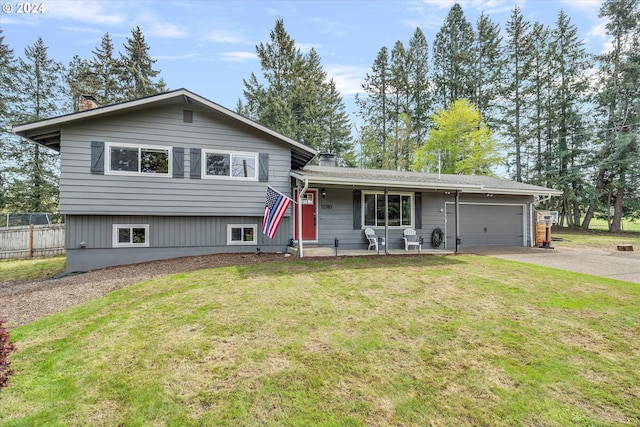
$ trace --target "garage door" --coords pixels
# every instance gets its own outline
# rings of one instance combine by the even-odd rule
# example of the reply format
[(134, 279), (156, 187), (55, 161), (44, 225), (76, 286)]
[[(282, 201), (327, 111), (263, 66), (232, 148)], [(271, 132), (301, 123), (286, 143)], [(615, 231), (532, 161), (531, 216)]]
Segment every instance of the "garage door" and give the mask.
[[(495, 246), (523, 246), (523, 232), (524, 228), (523, 217), (523, 205), (494, 205), (466, 204), (462, 203), (459, 205), (460, 211), (459, 222), (460, 226), (459, 235), (461, 239), (460, 247)], [(453, 248), (455, 244), (455, 205), (447, 203), (446, 208), (447, 225), (446, 234), (447, 247)]]

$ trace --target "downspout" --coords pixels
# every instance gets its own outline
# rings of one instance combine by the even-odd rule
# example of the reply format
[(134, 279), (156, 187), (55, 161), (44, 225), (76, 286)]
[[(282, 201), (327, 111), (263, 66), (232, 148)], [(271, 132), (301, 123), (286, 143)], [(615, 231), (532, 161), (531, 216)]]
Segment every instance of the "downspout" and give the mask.
[(459, 251), (459, 240), (460, 242), (459, 235), (459, 190), (456, 190), (455, 199), (455, 253), (457, 254)]
[(298, 186), (299, 192), (298, 190), (297, 205), (297, 215), (298, 221), (297, 225), (298, 231), (297, 229), (298, 241), (298, 254), (300, 258), (304, 257), (303, 249), (302, 228), (302, 197), (308, 188), (309, 184), (308, 179), (304, 179), (304, 185), (301, 190), (299, 186), (300, 181), (298, 179)]

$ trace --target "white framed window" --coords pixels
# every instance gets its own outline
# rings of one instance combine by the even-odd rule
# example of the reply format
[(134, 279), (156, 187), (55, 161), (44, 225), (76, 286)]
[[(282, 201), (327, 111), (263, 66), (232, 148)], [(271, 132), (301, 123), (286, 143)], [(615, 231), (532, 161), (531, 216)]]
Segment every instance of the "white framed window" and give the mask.
[[(413, 194), (393, 193), (388, 193), (388, 207), (389, 211), (388, 215), (389, 227), (413, 227), (414, 209)], [(384, 227), (385, 223), (385, 193), (363, 192), (362, 196), (363, 198), (362, 204), (363, 214), (363, 227)]]
[(228, 152), (213, 150), (202, 150), (203, 155), (202, 162), (202, 175), (204, 178), (223, 179), (258, 180), (258, 153), (240, 152)]
[(113, 224), (113, 247), (149, 247), (149, 224)]
[(227, 224), (227, 245), (251, 245), (257, 243), (257, 224)]
[(105, 145), (106, 164), (107, 166), (105, 173), (110, 174), (138, 175), (165, 176), (171, 176), (172, 170), (172, 147), (149, 145), (127, 144), (108, 142)]

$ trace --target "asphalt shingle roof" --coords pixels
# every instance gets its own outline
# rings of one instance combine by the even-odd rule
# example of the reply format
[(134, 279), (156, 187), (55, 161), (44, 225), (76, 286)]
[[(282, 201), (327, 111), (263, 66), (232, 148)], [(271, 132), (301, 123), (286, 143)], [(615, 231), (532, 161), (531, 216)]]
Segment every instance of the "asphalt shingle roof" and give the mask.
[(351, 185), (355, 184), (377, 186), (384, 186), (446, 190), (459, 190), (465, 192), (484, 192), (513, 194), (542, 195), (562, 195), (561, 191), (539, 186), (522, 183), (510, 180), (486, 176), (441, 174), (383, 170), (317, 166), (306, 166), (302, 169), (292, 171), (292, 176), (308, 180), (312, 183), (330, 183)]

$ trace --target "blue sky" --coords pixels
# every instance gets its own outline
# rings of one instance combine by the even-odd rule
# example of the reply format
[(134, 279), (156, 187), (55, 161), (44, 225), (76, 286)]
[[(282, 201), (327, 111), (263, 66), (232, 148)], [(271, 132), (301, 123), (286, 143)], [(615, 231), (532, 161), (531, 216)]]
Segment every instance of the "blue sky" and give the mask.
[[(110, 33), (117, 51), (124, 51), (123, 44), (135, 26), (139, 26), (151, 48), (150, 52), (170, 89), (186, 88), (230, 109), (234, 109), (238, 98), (242, 97), (243, 81), (252, 72), (260, 75), (259, 63), (255, 54), (255, 45), (267, 41), (278, 17), (284, 19), (285, 28), (303, 51), (315, 46), (322, 59), (324, 69), (335, 81), (344, 98), (348, 113), (352, 116), (355, 111), (353, 96), (360, 91), (365, 76), (382, 46), (392, 47), (397, 39), (407, 44), (416, 27), (420, 27), (426, 35), (430, 47), (454, 1), (444, 0), (401, 1), (341, 0), (309, 1), (246, 1), (196, 0), (192, 1), (44, 0), (35, 3), (45, 5), (42, 13), (17, 13), (19, 1), (1, 0), (0, 24), (7, 44), (21, 57), (26, 47), (34, 44), (38, 37), (42, 37), (52, 58), (67, 64), (75, 54), (89, 60), (105, 32)], [(604, 22), (597, 18), (601, 0), (521, 1), (493, 0), (459, 1), (467, 19), (474, 25), (482, 10), (498, 23), (503, 31), (514, 5), (519, 5), (526, 20), (553, 25), (561, 8), (569, 15), (590, 52), (601, 53), (605, 48)]]

